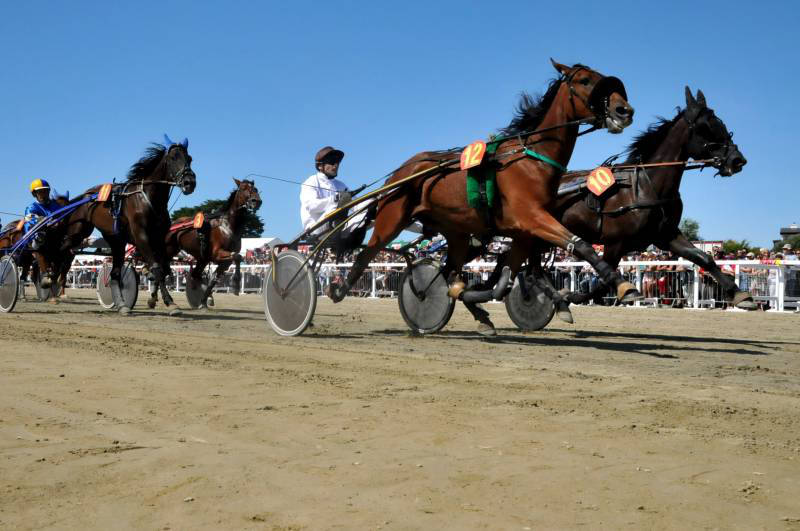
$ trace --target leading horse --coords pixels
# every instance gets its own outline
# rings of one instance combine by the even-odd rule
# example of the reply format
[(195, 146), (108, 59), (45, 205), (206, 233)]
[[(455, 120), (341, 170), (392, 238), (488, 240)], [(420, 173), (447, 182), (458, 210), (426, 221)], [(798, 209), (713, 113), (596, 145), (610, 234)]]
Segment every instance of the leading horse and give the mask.
[[(565, 228), (552, 214), (559, 178), (571, 156), (579, 133), (579, 123), (593, 122), (597, 128), (606, 127), (611, 132), (619, 132), (632, 123), (634, 111), (628, 102), (624, 86), (619, 79), (605, 76), (580, 63), (570, 67), (551, 61), (561, 76), (553, 81), (539, 101), (524, 97), (517, 116), (502, 133), (506, 136), (495, 152), (498, 200), (488, 216), (468, 206), (466, 192), (466, 171), (447, 167), (408, 183), (378, 201), (374, 230), (366, 248), (359, 254), (346, 280), (341, 284), (332, 284), (328, 293), (334, 302), (340, 302), (377, 253), (415, 219), (422, 222), (426, 232), (440, 232), (446, 237), (449, 247), (446, 272), (460, 273), (469, 253), (469, 242), (472, 235), (483, 237), (501, 235), (513, 238), (508, 272), (513, 277), (529, 255), (534, 241), (540, 239), (565, 249), (590, 263), (606, 285), (615, 287), (621, 300), (632, 300), (642, 297), (631, 283), (625, 281), (595, 253), (592, 246)], [(391, 183), (438, 165), (453, 155), (453, 151), (421, 153), (413, 157), (386, 181)], [(460, 296), (464, 284), (457, 275), (451, 285), (451, 295)]]
[[(191, 167), (192, 158), (188, 152), (188, 140), (175, 144), (167, 139), (166, 145), (154, 144), (146, 150), (145, 155), (131, 167), (126, 181), (114, 186), (108, 199), (100, 198), (79, 207), (62, 222), (61, 230), (48, 235), (48, 240), (57, 239), (59, 251), (63, 253), (77, 248), (95, 227), (100, 231), (111, 249), (113, 260), (111, 275), (111, 285), (115, 301), (121, 301), (120, 284), (126, 244), (134, 244), (149, 269), (149, 274), (161, 291), (166, 306), (174, 303), (166, 287), (165, 277), (169, 267), (165, 245), (165, 239), (170, 223), (167, 203), (173, 186), (178, 187), (183, 194), (192, 194), (196, 185), (196, 176)], [(74, 201), (101, 192), (103, 185), (89, 189)], [(118, 302), (119, 312), (127, 315), (131, 310)]]
[[(698, 90), (696, 98), (687, 86), (685, 92), (686, 107), (669, 120), (662, 119), (637, 137), (627, 150), (628, 157), (620, 166), (611, 167), (619, 184), (600, 197), (597, 209), (591, 209), (580, 190), (581, 181), (585, 181), (585, 171), (565, 175), (561, 182), (562, 193), (556, 203), (555, 210), (562, 223), (587, 241), (604, 245), (604, 261), (616, 269), (622, 256), (630, 252), (643, 250), (652, 244), (701, 266), (719, 283), (732, 305), (749, 310), (756, 308), (750, 293), (740, 290), (730, 275), (723, 274), (711, 256), (692, 245), (679, 229), (683, 206), (679, 188), (688, 160), (705, 161), (725, 177), (739, 173), (747, 162), (724, 123), (707, 104), (704, 94)], [(530, 263), (538, 284), (557, 304), (559, 318), (571, 323), (567, 302), (582, 302), (602, 291), (599, 287), (589, 294), (570, 293), (565, 299), (548, 284), (548, 280), (539, 266), (541, 249), (537, 249)]]

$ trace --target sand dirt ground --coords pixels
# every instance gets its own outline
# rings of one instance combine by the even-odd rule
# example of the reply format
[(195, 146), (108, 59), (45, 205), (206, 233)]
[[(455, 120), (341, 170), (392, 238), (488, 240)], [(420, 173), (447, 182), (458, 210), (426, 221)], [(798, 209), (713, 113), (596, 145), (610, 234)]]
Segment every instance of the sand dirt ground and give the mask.
[(494, 340), (479, 339), (467, 314), (460, 306), (443, 334), (421, 338), (408, 335), (394, 300), (348, 299), (337, 306), (321, 298), (314, 327), (296, 339), (275, 336), (263, 318), (260, 296), (218, 296), (216, 310), (167, 317), (164, 310), (140, 309), (128, 319), (100, 309), (90, 292), (82, 291), (63, 304), (20, 303), (14, 313), (0, 315), (0, 529), (565, 529), (800, 529), (800, 316), (764, 313), (577, 307), (575, 326), (553, 322), (544, 332), (517, 333), (500, 304), (488, 305), (501, 334)]

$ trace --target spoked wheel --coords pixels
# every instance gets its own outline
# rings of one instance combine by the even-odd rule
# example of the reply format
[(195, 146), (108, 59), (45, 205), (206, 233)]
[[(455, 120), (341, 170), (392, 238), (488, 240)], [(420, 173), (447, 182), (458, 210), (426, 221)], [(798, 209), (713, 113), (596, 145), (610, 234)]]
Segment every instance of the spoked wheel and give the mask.
[(203, 306), (203, 297), (208, 287), (208, 275), (204, 274), (201, 281), (196, 281), (190, 274), (187, 279), (185, 295), (188, 303), (192, 309), (197, 309)]
[(448, 284), (441, 271), (439, 264), (428, 259), (423, 259), (414, 263), (410, 270), (406, 270), (403, 275), (398, 298), (401, 315), (411, 329), (421, 334), (428, 334), (440, 331), (449, 321), (453, 313), (456, 301), (448, 295)]
[(106, 309), (110, 309), (114, 307), (114, 302), (110, 282), (110, 276), (112, 268), (110, 264), (104, 264), (97, 276), (96, 283), (97, 297), (101, 306)]
[(552, 319), (555, 312), (555, 306), (551, 298), (546, 295), (533, 281), (533, 277), (525, 276), (525, 287), (520, 284), (523, 277), (518, 275), (511, 292), (505, 298), (505, 304), (508, 315), (517, 327), (522, 330), (533, 331), (543, 329)]
[(4, 256), (0, 261), (0, 312), (4, 313), (13, 311), (19, 296), (19, 273), (16, 264), (11, 256)]
[(132, 265), (128, 264), (123, 265), (121, 272), (121, 287), (112, 282), (111, 277), (112, 264), (104, 264), (102, 269), (98, 274), (97, 287), (98, 300), (103, 307), (107, 309), (124, 306), (131, 309), (135, 306), (138, 298), (139, 276), (135, 269)]
[(264, 274), (263, 288), (265, 315), (270, 325), (276, 333), (285, 336), (293, 336), (301, 334), (307, 327), (313, 318), (317, 301), (315, 274), (309, 264), (304, 264), (306, 258), (296, 251), (288, 250), (282, 252), (276, 257), (274, 265), (267, 268)]

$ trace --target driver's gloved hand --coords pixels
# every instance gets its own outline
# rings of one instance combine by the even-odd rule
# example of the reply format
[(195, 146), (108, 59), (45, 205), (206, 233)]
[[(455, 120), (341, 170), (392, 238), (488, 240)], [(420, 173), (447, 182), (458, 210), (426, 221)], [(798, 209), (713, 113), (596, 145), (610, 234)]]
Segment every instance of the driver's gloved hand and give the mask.
[(45, 242), (45, 235), (43, 232), (39, 232), (34, 235), (30, 245), (32, 250), (37, 250), (41, 248)]
[(337, 199), (337, 207), (341, 207), (347, 204), (352, 201), (352, 192), (345, 190), (337, 194), (338, 198)]

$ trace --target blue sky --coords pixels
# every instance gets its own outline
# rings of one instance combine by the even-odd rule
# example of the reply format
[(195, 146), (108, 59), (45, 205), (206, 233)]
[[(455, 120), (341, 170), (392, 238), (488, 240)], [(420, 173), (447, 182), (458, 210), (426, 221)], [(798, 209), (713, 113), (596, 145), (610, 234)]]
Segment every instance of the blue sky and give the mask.
[[(548, 57), (570, 64), (580, 62), (624, 80), (636, 115), (635, 124), (620, 136), (601, 132), (581, 137), (569, 167), (589, 168), (624, 148), (634, 135), (661, 115), (671, 117), (684, 100), (683, 87), (702, 88), (712, 109), (724, 120), (750, 163), (732, 179), (712, 178), (713, 171), (687, 173), (682, 189), (686, 215), (701, 222), (701, 235), (710, 239), (744, 238), (763, 246), (778, 236), (779, 227), (800, 221), (800, 195), (796, 184), (799, 63), (795, 38), (799, 7), (793, 2), (499, 2), (179, 2), (5, 2), (0, 13), (0, 110), (0, 178), (3, 184), (0, 211), (22, 212), (31, 199), (26, 187), (31, 179), (44, 176), (58, 189), (78, 193), (98, 183), (122, 177), (151, 141), (160, 141), (164, 132), (177, 139), (188, 135), (199, 186), (193, 195), (180, 198), (176, 206), (196, 205), (205, 199), (226, 197), (233, 186), (231, 179), (255, 172), (298, 181), (313, 173), (313, 154), (324, 145), (331, 144), (347, 152), (339, 174), (351, 188), (378, 178), (418, 151), (464, 145), (507, 124), (520, 91), (540, 92), (554, 75)], [(259, 179), (267, 235), (290, 238), (300, 231), (298, 186)]]

